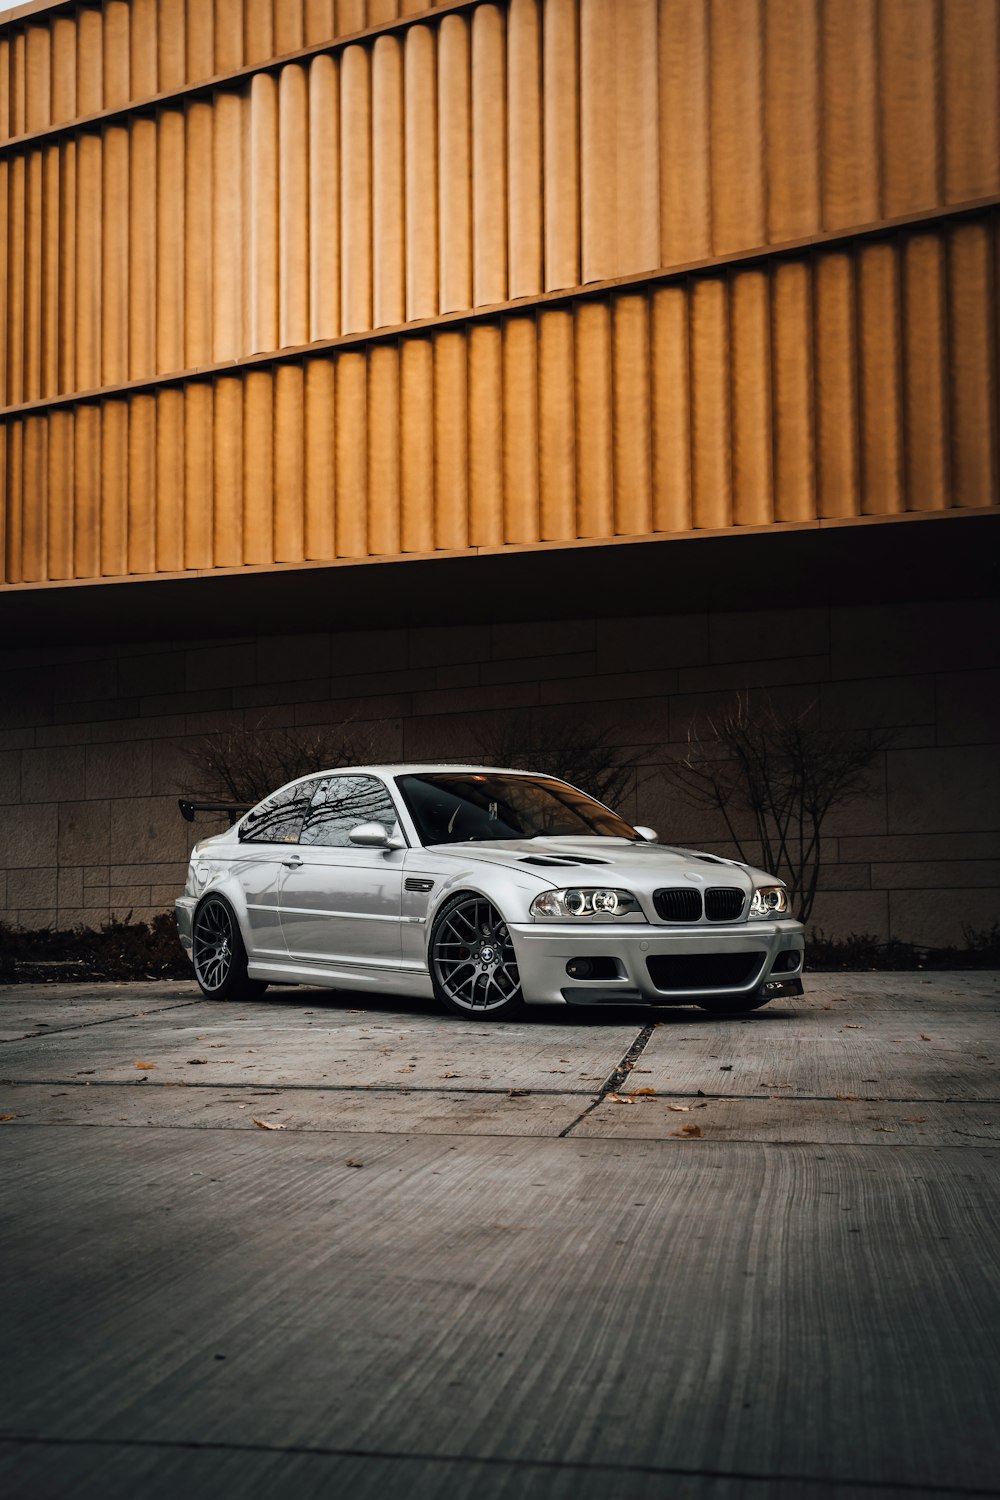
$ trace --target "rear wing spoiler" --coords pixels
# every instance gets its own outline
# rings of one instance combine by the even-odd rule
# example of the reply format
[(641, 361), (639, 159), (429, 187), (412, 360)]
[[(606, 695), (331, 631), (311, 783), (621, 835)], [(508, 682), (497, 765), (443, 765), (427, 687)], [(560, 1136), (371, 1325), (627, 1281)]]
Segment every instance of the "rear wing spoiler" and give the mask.
[(196, 802), (183, 798), (178, 800), (178, 805), (181, 815), (185, 821), (193, 822), (196, 813), (202, 812), (207, 813), (226, 814), (230, 827), (251, 808), (252, 804), (220, 803)]

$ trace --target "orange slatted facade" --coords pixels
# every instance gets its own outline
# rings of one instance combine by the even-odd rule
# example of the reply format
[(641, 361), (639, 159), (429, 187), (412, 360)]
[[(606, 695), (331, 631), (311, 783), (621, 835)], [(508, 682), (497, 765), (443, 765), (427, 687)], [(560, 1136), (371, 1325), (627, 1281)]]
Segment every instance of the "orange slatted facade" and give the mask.
[(0, 303), (4, 336), (0, 374), (0, 555), (5, 586), (594, 541), (997, 506), (999, 81), (997, 0), (444, 0), (105, 0), (104, 5), (26, 5), (0, 24)]

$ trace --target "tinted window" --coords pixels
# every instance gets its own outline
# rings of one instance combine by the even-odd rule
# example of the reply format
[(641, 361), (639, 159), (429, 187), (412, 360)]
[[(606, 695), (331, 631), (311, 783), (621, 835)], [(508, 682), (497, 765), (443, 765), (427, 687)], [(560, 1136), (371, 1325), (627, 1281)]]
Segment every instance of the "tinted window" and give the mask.
[(296, 843), (317, 784), (314, 780), (280, 789), (251, 810), (240, 826), (239, 836), (240, 842), (261, 843)]
[(386, 787), (377, 779), (364, 776), (332, 776), (313, 784), (315, 792), (305, 826), (298, 840), (303, 845), (334, 847), (350, 847), (349, 833), (363, 823), (380, 823), (390, 835), (396, 829), (396, 814)]
[(615, 814), (568, 785), (555, 780), (490, 773), (461, 772), (403, 776), (396, 780), (425, 845), (468, 841), (543, 837), (608, 836), (636, 840), (634, 829)]

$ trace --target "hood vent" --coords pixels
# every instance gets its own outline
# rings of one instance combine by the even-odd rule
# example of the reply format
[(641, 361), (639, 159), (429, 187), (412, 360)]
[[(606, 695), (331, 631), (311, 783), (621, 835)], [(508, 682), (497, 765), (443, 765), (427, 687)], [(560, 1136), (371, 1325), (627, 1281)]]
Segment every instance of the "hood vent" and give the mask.
[(573, 867), (581, 865), (606, 865), (607, 861), (586, 856), (529, 855), (522, 856), (520, 862), (532, 865), (552, 867)]
[(702, 854), (696, 854), (692, 857), (702, 862), (718, 865), (729, 865), (731, 862), (714, 856)]

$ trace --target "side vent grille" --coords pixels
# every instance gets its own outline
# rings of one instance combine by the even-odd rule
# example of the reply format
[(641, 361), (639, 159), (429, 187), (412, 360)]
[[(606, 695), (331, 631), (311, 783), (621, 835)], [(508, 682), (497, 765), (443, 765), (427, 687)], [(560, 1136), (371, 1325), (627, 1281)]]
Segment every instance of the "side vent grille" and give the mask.
[(695, 922), (701, 919), (702, 911), (701, 891), (691, 886), (682, 888), (662, 889), (654, 892), (653, 899), (655, 909), (662, 920), (677, 922)]

